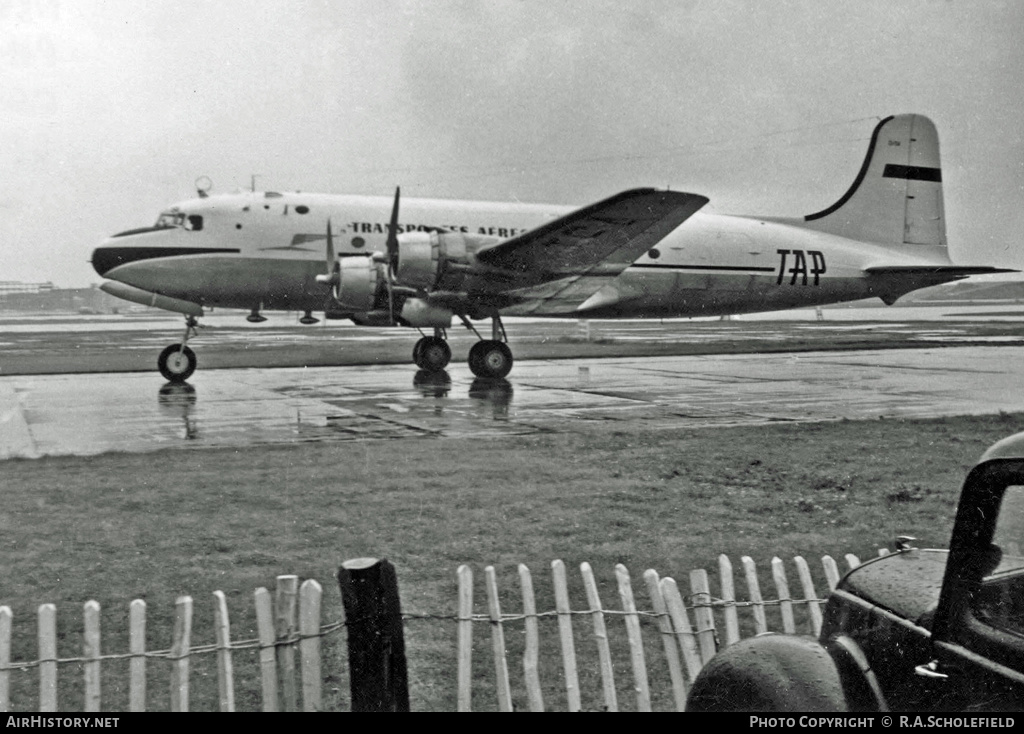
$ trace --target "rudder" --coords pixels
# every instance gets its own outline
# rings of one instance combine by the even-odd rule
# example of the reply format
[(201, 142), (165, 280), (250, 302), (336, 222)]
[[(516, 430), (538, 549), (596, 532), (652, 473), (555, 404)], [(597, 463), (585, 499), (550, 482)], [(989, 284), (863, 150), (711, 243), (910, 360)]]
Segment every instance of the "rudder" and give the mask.
[(904, 114), (883, 119), (873, 131), (866, 158), (852, 186), (836, 203), (824, 210), (804, 217), (805, 227), (854, 239), (893, 245), (915, 245), (940, 250), (946, 260), (946, 239), (938, 135), (932, 120), (920, 115)]

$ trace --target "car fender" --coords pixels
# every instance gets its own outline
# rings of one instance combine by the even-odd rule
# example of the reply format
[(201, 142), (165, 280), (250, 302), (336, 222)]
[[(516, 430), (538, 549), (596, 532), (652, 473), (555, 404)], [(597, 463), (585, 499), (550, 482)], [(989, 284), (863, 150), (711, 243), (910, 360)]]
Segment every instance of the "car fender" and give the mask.
[(865, 656), (853, 640), (847, 637), (835, 638), (826, 647), (813, 637), (767, 633), (743, 640), (719, 652), (704, 667), (693, 683), (687, 702), (687, 711), (753, 711), (762, 712), (805, 711), (809, 712), (884, 711), (887, 707)]
[(836, 665), (848, 703), (853, 711), (867, 711), (888, 712), (889, 707), (876, 676), (866, 656), (857, 643), (848, 635), (839, 635), (829, 640), (825, 648)]

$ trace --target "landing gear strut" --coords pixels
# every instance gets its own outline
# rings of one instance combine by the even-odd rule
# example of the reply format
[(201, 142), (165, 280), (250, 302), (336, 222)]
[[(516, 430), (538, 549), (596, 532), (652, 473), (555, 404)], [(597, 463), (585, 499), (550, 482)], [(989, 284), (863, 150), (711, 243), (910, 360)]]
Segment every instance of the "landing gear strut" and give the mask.
[(161, 353), (158, 359), (158, 369), (165, 379), (173, 383), (184, 383), (194, 372), (197, 366), (197, 359), (195, 354), (187, 345), (188, 338), (197, 334), (198, 320), (189, 314), (186, 318), (186, 328), (181, 343), (169, 345)]

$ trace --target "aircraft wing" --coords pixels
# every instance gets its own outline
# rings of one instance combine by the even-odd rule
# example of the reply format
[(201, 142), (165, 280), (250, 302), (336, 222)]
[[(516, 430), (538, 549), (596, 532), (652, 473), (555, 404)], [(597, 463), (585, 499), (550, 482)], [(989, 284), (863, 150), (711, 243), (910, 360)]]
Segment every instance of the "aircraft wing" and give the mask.
[(706, 197), (690, 193), (635, 188), (578, 210), (525, 233), (477, 251), (475, 260), (485, 269), (474, 276), (475, 300), (497, 302), (499, 306), (518, 304), (517, 312), (539, 314), (564, 313), (572, 310), (620, 273), (708, 202)]

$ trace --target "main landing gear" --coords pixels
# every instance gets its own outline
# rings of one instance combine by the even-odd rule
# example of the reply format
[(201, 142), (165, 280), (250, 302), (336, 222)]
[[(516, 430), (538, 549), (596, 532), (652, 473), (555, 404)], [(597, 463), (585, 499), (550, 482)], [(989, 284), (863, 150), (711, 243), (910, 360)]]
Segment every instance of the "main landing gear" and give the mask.
[(198, 320), (192, 316), (186, 316), (186, 329), (181, 343), (169, 345), (161, 353), (158, 359), (158, 368), (163, 377), (172, 383), (184, 383), (194, 372), (197, 366), (197, 359), (195, 354), (187, 345), (188, 338), (197, 334)]
[(475, 376), (487, 378), (503, 378), (510, 373), (513, 363), (512, 352), (505, 342), (494, 340), (482, 340), (475, 343), (468, 354), (468, 365)]
[[(499, 316), (495, 316), (492, 321), (492, 339), (484, 340), (467, 319), (463, 318), (465, 325), (481, 339), (469, 350), (468, 363), (474, 375), (481, 378), (500, 379), (508, 375), (513, 365), (513, 355), (507, 344), (507, 336)], [(447, 343), (445, 329), (434, 328), (434, 336), (425, 336), (418, 340), (413, 351), (413, 361), (420, 369), (430, 372), (436, 372), (444, 369), (451, 360), (451, 349)]]
[(449, 363), (451, 359), (451, 349), (447, 343), (445, 329), (435, 328), (433, 337), (423, 337), (416, 342), (413, 351), (413, 361), (420, 369), (430, 372), (438, 372), (444, 369)]

